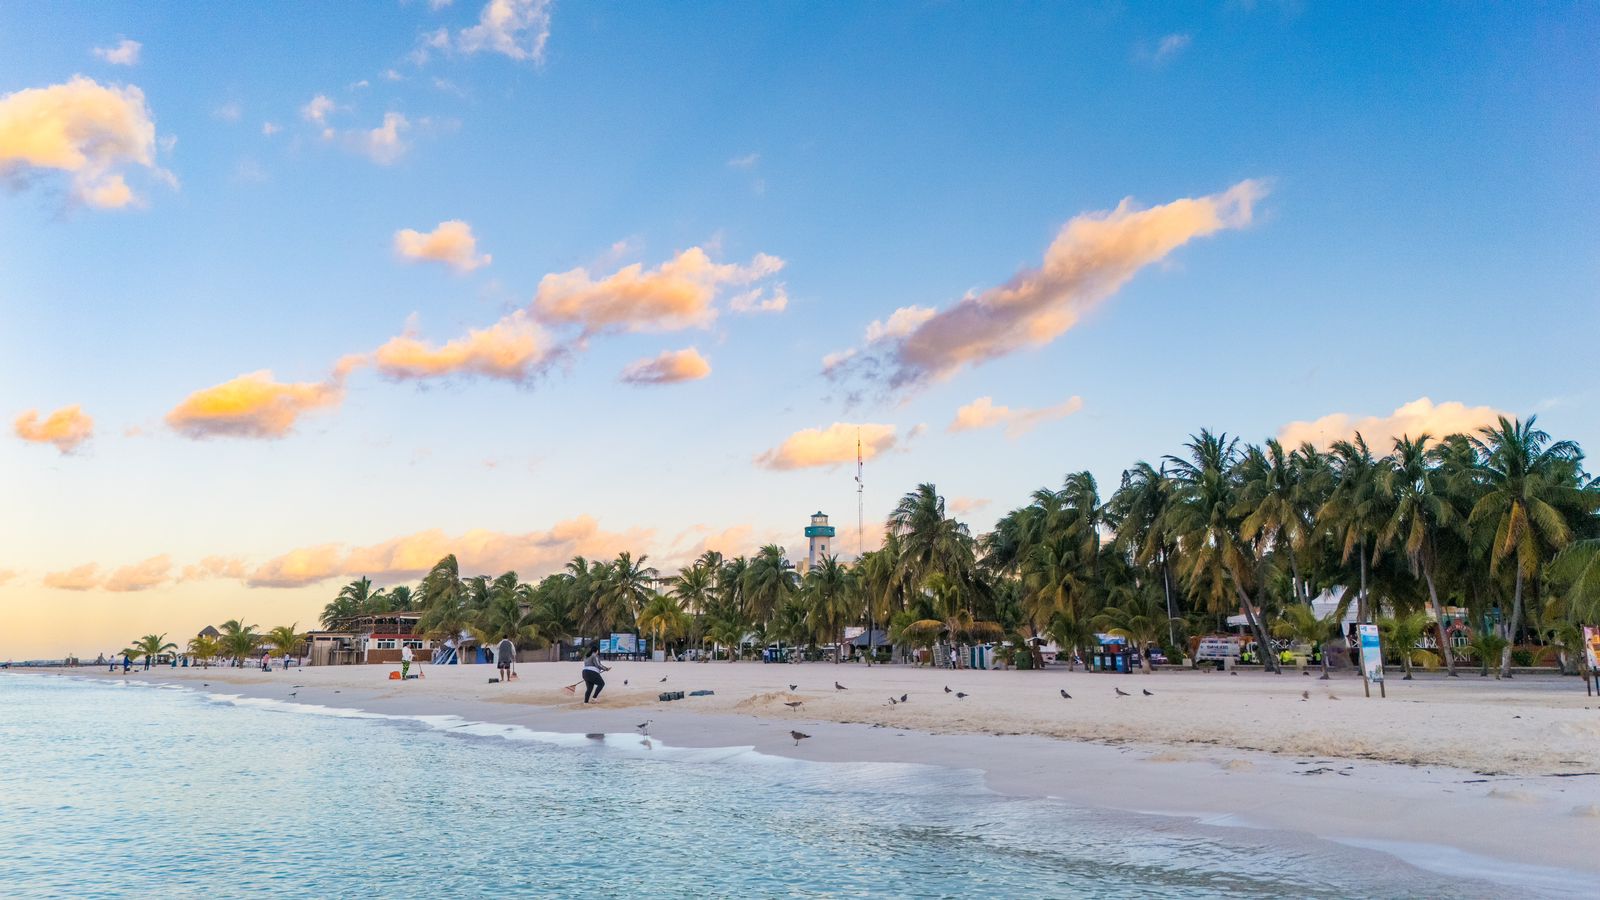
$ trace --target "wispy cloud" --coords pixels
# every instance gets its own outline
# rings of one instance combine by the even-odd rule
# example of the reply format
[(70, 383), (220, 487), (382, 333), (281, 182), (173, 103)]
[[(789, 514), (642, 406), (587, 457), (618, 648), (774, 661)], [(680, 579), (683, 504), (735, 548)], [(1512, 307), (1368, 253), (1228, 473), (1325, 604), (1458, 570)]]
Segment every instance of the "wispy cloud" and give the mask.
[(869, 343), (861, 352), (830, 354), (830, 374), (875, 378), (883, 371), (890, 390), (911, 388), (948, 377), (961, 370), (1026, 349), (1046, 345), (1074, 327), (1083, 315), (1116, 293), (1139, 270), (1162, 259), (1192, 239), (1250, 224), (1254, 203), (1267, 192), (1261, 181), (1243, 181), (1219, 194), (1182, 199), (1147, 209), (1137, 208), (1129, 198), (1112, 210), (1079, 215), (1065, 224), (1046, 252), (1041, 267), (1020, 272), (1004, 284), (974, 293), (931, 315), (922, 307), (904, 307), (875, 331), (869, 328)]
[(498, 53), (519, 61), (529, 60), (542, 64), (549, 37), (553, 0), (490, 0), (480, 13), (478, 24), (459, 31), (455, 44), (462, 53), (473, 54), (482, 51)]
[(727, 162), (727, 166), (731, 168), (748, 170), (754, 167), (760, 161), (760, 154), (753, 152), (745, 155), (732, 158)]
[[(581, 325), (586, 334), (614, 331), (668, 331), (709, 326), (717, 314), (715, 303), (720, 291), (730, 287), (747, 286), (776, 274), (784, 265), (783, 259), (759, 253), (746, 265), (714, 263), (701, 247), (692, 247), (654, 269), (645, 269), (640, 263), (630, 265), (598, 280), (583, 268), (546, 275), (540, 282), (532, 307), (539, 318), (550, 323)], [(762, 302), (756, 299), (745, 300), (751, 304)]]
[(855, 462), (858, 440), (863, 460), (869, 460), (894, 448), (898, 444), (894, 426), (889, 424), (836, 422), (825, 428), (809, 428), (794, 433), (778, 446), (758, 455), (754, 460), (758, 466), (775, 470), (789, 470), (805, 468), (830, 467)]
[(141, 90), (134, 86), (104, 86), (84, 76), (75, 76), (66, 83), (20, 91), (0, 97), (0, 175), (33, 169), (63, 171), (71, 176), (74, 198), (89, 206), (107, 209), (125, 208), (140, 200), (124, 179), (126, 171), (140, 166), (157, 179), (174, 185), (176, 180), (156, 163), (157, 135)]
[(518, 310), (485, 329), (470, 329), (467, 334), (440, 345), (430, 344), (418, 338), (411, 330), (386, 342), (366, 358), (347, 358), (343, 366), (370, 361), (382, 375), (392, 380), (421, 380), (462, 375), (478, 376), (522, 383), (541, 373), (556, 355), (554, 342), (524, 311)]
[(68, 570), (46, 573), (41, 580), (44, 586), (60, 590), (75, 591), (88, 591), (98, 586), (100, 582), (97, 565), (91, 563), (87, 563)]
[(1192, 35), (1185, 33), (1171, 33), (1161, 37), (1153, 43), (1141, 43), (1135, 51), (1135, 57), (1153, 66), (1163, 66), (1184, 52), (1192, 44)]
[(1007, 438), (1016, 439), (1043, 422), (1059, 419), (1073, 414), (1082, 408), (1081, 397), (1074, 396), (1060, 404), (1037, 409), (1023, 408), (1013, 408), (993, 403), (992, 397), (983, 396), (959, 408), (947, 430), (951, 433), (1004, 426)]
[(100, 586), (105, 590), (115, 592), (136, 592), (150, 589), (167, 581), (172, 567), (170, 557), (162, 554), (135, 564), (121, 567), (113, 571)]
[(72, 453), (93, 436), (94, 428), (93, 418), (84, 412), (80, 405), (70, 405), (56, 410), (41, 419), (38, 410), (27, 410), (14, 420), (14, 433), (24, 441), (53, 444), (63, 455)]
[(92, 55), (112, 65), (131, 66), (137, 65), (140, 59), (142, 47), (140, 42), (124, 38), (114, 45), (107, 47), (97, 47), (92, 49)]
[(711, 371), (710, 363), (693, 347), (675, 351), (664, 351), (656, 357), (638, 360), (628, 365), (620, 376), (623, 382), (638, 385), (660, 385), (699, 380), (707, 377)]
[(394, 233), (394, 250), (401, 258), (413, 261), (430, 261), (443, 263), (461, 272), (470, 272), (493, 261), (489, 254), (478, 254), (476, 239), (469, 224), (461, 219), (441, 222), (430, 232), (422, 232), (412, 229), (401, 229)]

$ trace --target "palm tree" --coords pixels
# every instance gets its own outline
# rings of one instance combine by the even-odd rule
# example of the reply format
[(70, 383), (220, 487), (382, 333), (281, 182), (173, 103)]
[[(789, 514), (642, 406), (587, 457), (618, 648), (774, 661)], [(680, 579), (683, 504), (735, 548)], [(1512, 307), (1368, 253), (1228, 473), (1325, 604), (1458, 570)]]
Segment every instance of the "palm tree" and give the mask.
[[(824, 556), (803, 578), (803, 590), (808, 608), (808, 617), (815, 633), (838, 641), (835, 663), (841, 662), (845, 652), (844, 629), (862, 612), (857, 600), (856, 579), (851, 569), (839, 563), (836, 555)], [(868, 654), (872, 652), (870, 633), (868, 639)]]
[(1245, 515), (1240, 527), (1241, 536), (1250, 541), (1265, 543), (1290, 561), (1292, 593), (1296, 602), (1309, 602), (1303, 593), (1299, 557), (1312, 529), (1309, 512), (1300, 500), (1304, 494), (1301, 478), (1302, 469), (1293, 453), (1286, 453), (1279, 440), (1269, 439), (1264, 448), (1249, 447), (1242, 463), (1240, 511)]
[(1413, 574), (1420, 574), (1426, 581), (1441, 650), (1449, 676), (1457, 676), (1453, 650), (1445, 627), (1443, 607), (1439, 599), (1436, 576), (1438, 533), (1462, 525), (1462, 517), (1448, 499), (1427, 447), (1431, 436), (1425, 433), (1414, 439), (1404, 436), (1395, 439), (1394, 465), (1383, 470), (1382, 491), (1389, 495), (1390, 517), (1379, 532), (1377, 551), (1381, 552), (1397, 542), (1402, 546)]
[(1485, 491), (1467, 517), (1488, 547), (1491, 574), (1507, 559), (1514, 559), (1514, 598), (1507, 645), (1502, 649), (1500, 677), (1511, 677), (1511, 642), (1515, 641), (1522, 625), (1524, 580), (1537, 575), (1542, 564), (1571, 541), (1571, 530), (1558, 506), (1581, 506), (1586, 502), (1577, 483), (1578, 464), (1583, 455), (1572, 441), (1549, 442), (1549, 435), (1536, 428), (1536, 417), (1514, 422), (1500, 416), (1497, 426), (1483, 428), (1471, 441), (1479, 456)]
[(468, 629), (485, 647), (509, 638), (516, 644), (523, 645), (541, 642), (543, 637), (539, 628), (539, 616), (533, 611), (535, 592), (531, 586), (520, 582), (515, 572), (507, 572), (490, 582), (485, 606), (475, 612)]
[(168, 651), (176, 651), (178, 648), (176, 644), (166, 640), (166, 634), (151, 634), (142, 637), (135, 642), (132, 647), (135, 657), (143, 657), (147, 662), (146, 668), (159, 656)]
[(342, 587), (334, 600), (326, 605), (320, 618), (325, 629), (336, 630), (349, 627), (351, 620), (361, 616), (374, 614), (375, 608), (383, 605), (383, 593), (381, 589), (374, 591), (371, 580), (364, 576)]
[(1357, 620), (1370, 623), (1373, 612), (1369, 604), (1368, 587), (1370, 565), (1377, 563), (1377, 550), (1369, 554), (1369, 547), (1374, 547), (1380, 530), (1391, 519), (1386, 496), (1382, 489), (1383, 471), (1388, 461), (1374, 458), (1362, 436), (1358, 432), (1352, 440), (1334, 443), (1336, 483), (1330, 498), (1317, 513), (1317, 520), (1336, 534), (1341, 542), (1342, 562), (1347, 562), (1354, 550), (1358, 559), (1359, 587), (1357, 598)]
[(244, 624), (241, 619), (232, 619), (223, 623), (219, 629), (220, 634), (219, 643), (222, 651), (238, 665), (242, 664), (244, 660), (252, 656), (259, 645), (261, 638), (254, 630), (256, 626)]
[(649, 600), (656, 595), (653, 583), (658, 576), (657, 570), (645, 565), (648, 556), (640, 555), (636, 561), (629, 552), (624, 551), (606, 567), (604, 574), (599, 578), (595, 598), (599, 623), (612, 629), (619, 625), (633, 622)]
[(1315, 648), (1321, 646), (1321, 681), (1329, 678), (1328, 660), (1329, 652), (1327, 644), (1339, 638), (1341, 633), (1341, 620), (1347, 608), (1347, 601), (1324, 617), (1318, 617), (1310, 604), (1293, 604), (1284, 609), (1281, 616), (1274, 624), (1274, 633), (1297, 644), (1302, 644)]
[[(1480, 677), (1487, 677), (1492, 661), (1501, 657), (1505, 653), (1509, 651), (1510, 643), (1506, 638), (1492, 631), (1485, 630), (1474, 635), (1465, 648), (1478, 660), (1480, 667)], [(1497, 673), (1497, 679), (1503, 676)]]
[(759, 622), (769, 620), (782, 603), (796, 593), (799, 587), (799, 577), (793, 566), (785, 556), (782, 546), (770, 544), (762, 547), (746, 568), (743, 577), (743, 591), (750, 617)]
[(1233, 472), (1238, 458), (1237, 439), (1203, 430), (1187, 444), (1188, 458), (1167, 456), (1179, 488), (1171, 512), (1171, 523), (1181, 550), (1181, 572), (1192, 594), (1206, 597), (1213, 612), (1226, 612), (1231, 588), (1258, 643), (1265, 668), (1271, 672), (1280, 670), (1258, 612), (1246, 589), (1246, 582), (1253, 574), (1255, 551), (1240, 534), (1240, 522), (1235, 514), (1238, 504), (1238, 492)]
[(909, 636), (944, 637), (954, 649), (963, 639), (997, 638), (1004, 635), (1004, 628), (996, 622), (976, 619), (970, 610), (972, 604), (966, 595), (967, 586), (938, 572), (927, 577), (926, 586), (930, 617), (910, 622), (901, 630)]
[(923, 483), (903, 496), (888, 518), (888, 531), (900, 539), (900, 564), (909, 584), (923, 584), (931, 575), (940, 574), (949, 582), (970, 582), (975, 565), (975, 543), (966, 525), (946, 516), (945, 501), (932, 483)]
[(1106, 633), (1124, 638), (1140, 653), (1141, 669), (1146, 674), (1151, 673), (1149, 647), (1158, 643), (1161, 635), (1168, 630), (1169, 621), (1165, 613), (1163, 598), (1151, 585), (1149, 589), (1131, 586), (1120, 588), (1114, 592), (1117, 605), (1105, 608), (1094, 620), (1095, 626)]
[(685, 613), (680, 600), (669, 594), (655, 594), (645, 604), (638, 616), (638, 627), (651, 636), (651, 648), (664, 648), (668, 642), (687, 633), (690, 623), (690, 617)]
[(698, 560), (693, 564), (682, 570), (671, 579), (671, 595), (678, 600), (680, 608), (695, 613), (704, 611), (712, 600), (718, 566)]
[(1428, 614), (1421, 612), (1415, 612), (1405, 615), (1381, 618), (1378, 623), (1379, 628), (1387, 645), (1398, 650), (1400, 655), (1404, 674), (1403, 680), (1412, 680), (1412, 659), (1417, 650), (1417, 644), (1426, 632), (1429, 624)]
[(457, 641), (473, 622), (473, 612), (470, 607), (455, 555), (451, 554), (440, 559), (425, 576), (418, 591), (419, 606), (422, 614), (416, 628), (423, 636), (436, 641)]
[(200, 635), (189, 640), (187, 650), (197, 663), (209, 668), (211, 661), (222, 653), (218, 640), (209, 636)]
[(285, 656), (298, 656), (306, 640), (306, 635), (297, 631), (297, 622), (287, 626), (278, 626), (270, 629), (264, 637), (265, 642), (270, 644), (281, 654)]
[(1110, 505), (1110, 516), (1115, 524), (1117, 543), (1136, 565), (1159, 568), (1167, 615), (1169, 644), (1176, 646), (1177, 607), (1172, 574), (1172, 560), (1176, 547), (1169, 520), (1177, 485), (1166, 473), (1164, 464), (1160, 470), (1141, 460), (1123, 473), (1121, 486), (1113, 496)]

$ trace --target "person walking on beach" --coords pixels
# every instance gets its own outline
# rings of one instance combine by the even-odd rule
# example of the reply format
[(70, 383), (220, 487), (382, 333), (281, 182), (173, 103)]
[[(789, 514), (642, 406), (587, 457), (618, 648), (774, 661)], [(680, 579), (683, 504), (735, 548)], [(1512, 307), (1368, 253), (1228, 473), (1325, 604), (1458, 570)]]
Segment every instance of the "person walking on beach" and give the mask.
[(508, 638), (502, 638), (498, 644), (495, 653), (500, 682), (506, 684), (513, 676), (512, 669), (515, 653), (515, 643)]
[(402, 679), (408, 678), (409, 669), (414, 656), (412, 649), (409, 645), (403, 644), (401, 654), (401, 671)]
[(597, 700), (605, 685), (601, 673), (610, 669), (601, 662), (599, 647), (597, 643), (592, 646), (584, 661), (582, 676), (586, 689), (583, 703), (588, 703), (593, 699)]

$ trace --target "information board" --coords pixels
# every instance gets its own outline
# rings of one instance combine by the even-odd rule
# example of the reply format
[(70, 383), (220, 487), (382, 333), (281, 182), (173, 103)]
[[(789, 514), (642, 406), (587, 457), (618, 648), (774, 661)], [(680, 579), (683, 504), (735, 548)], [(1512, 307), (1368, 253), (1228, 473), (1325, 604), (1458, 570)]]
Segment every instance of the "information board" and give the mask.
[(1363, 673), (1368, 682), (1381, 683), (1384, 679), (1380, 637), (1378, 627), (1373, 624), (1360, 624), (1358, 627)]

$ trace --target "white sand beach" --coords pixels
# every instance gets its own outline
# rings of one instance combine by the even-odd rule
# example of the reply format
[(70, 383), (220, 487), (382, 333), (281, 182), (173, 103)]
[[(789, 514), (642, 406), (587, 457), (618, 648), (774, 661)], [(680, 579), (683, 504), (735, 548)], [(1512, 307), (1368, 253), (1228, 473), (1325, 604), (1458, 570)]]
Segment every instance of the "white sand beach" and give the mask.
[[(586, 706), (562, 688), (577, 679), (576, 664), (521, 664), (515, 683), (489, 684), (490, 666), (423, 667), (424, 679), (389, 681), (390, 666), (323, 667), (265, 673), (252, 669), (157, 669), (130, 677), (233, 694), (402, 715), (449, 715), (546, 731), (630, 733), (648, 719), (654, 739), (679, 746), (750, 746), (761, 752), (825, 761), (898, 761), (983, 770), (991, 788), (1006, 794), (1056, 797), (1076, 805), (1185, 816), (1210, 824), (1289, 830), (1387, 851), (1424, 867), (1560, 892), (1570, 887), (1571, 872), (1600, 873), (1600, 700), (1587, 696), (1576, 678), (1523, 676), (1511, 681), (1420, 675), (1414, 682), (1391, 681), (1387, 699), (1365, 699), (1359, 677), (1167, 672), (1148, 675), (918, 669), (902, 666), (615, 663), (602, 702)], [(712, 690), (714, 695), (661, 703), (662, 690)], [(79, 669), (74, 674), (122, 678), (101, 670)], [(790, 729), (811, 735), (796, 747)]]

